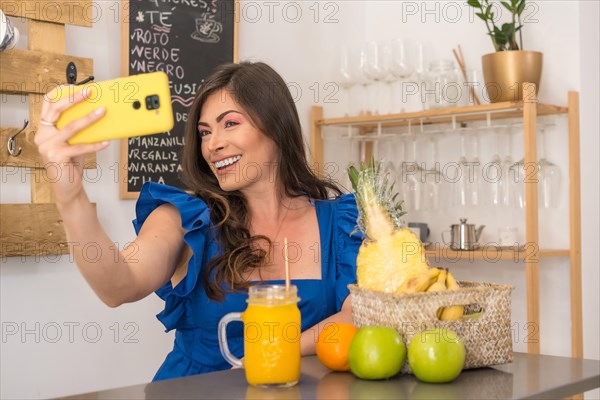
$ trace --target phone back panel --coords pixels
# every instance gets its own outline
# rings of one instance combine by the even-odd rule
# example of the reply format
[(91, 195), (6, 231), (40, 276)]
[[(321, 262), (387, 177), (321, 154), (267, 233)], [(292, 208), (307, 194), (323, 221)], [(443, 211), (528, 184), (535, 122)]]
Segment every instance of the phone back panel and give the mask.
[(59, 129), (101, 107), (106, 107), (106, 113), (102, 118), (90, 126), (82, 130), (67, 141), (71, 144), (90, 143), (114, 139), (162, 133), (171, 130), (174, 124), (168, 77), (164, 72), (156, 72), (129, 76), (113, 80), (63, 88), (51, 101), (68, 96), (85, 88), (91, 88), (91, 96), (83, 102), (74, 105), (62, 113), (56, 124)]

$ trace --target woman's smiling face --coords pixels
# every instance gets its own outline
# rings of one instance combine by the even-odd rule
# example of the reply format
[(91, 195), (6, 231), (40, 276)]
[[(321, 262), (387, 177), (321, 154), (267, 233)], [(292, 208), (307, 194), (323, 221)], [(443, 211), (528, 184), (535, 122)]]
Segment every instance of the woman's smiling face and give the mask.
[(221, 189), (228, 191), (240, 190), (261, 185), (274, 185), (278, 156), (277, 145), (257, 128), (249, 116), (226, 90), (221, 90), (209, 96), (203, 104), (198, 123), (198, 133), (201, 140), (201, 154), (217, 178)]

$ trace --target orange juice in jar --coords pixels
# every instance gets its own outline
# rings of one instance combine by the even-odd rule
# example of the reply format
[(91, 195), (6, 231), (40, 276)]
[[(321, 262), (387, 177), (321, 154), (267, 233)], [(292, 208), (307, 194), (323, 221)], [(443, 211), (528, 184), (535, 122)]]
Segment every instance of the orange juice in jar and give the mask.
[(248, 383), (257, 386), (293, 386), (298, 382), (300, 373), (300, 347), (301, 323), (296, 286), (290, 285), (289, 289), (282, 285), (257, 285), (249, 289), (248, 307), (244, 313), (229, 313), (222, 318), (219, 324), (219, 341), (223, 357), (233, 366), (242, 367), (242, 362), (230, 353), (227, 343), (226, 334), (226, 326), (230, 321), (241, 320), (244, 324), (244, 366)]

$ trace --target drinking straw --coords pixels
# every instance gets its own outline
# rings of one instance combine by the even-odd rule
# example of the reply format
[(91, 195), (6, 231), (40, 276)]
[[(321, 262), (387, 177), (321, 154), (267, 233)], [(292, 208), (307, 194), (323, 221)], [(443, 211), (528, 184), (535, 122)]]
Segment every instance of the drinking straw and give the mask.
[[(468, 80), (467, 73), (466, 63), (463, 55), (461, 46), (459, 44), (458, 48), (459, 52), (452, 48), (453, 53), (461, 71), (464, 78), (466, 82)], [(475, 105), (479, 105), (480, 101), (473, 87), (474, 86), (469, 85), (470, 92), (473, 99)]]
[(286, 291), (289, 291), (290, 287), (289, 263), (288, 258), (289, 260), (288, 253), (288, 242), (287, 237), (284, 237), (284, 248), (285, 268), (285, 279)]

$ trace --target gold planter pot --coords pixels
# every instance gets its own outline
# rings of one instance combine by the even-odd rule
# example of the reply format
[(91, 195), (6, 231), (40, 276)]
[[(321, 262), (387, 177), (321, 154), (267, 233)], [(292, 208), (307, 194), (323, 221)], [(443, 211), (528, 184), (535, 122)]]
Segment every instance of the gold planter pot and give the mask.
[(484, 79), (487, 93), (490, 102), (494, 103), (506, 101), (519, 101), (523, 100), (522, 83), (534, 83), (536, 86), (536, 94), (540, 84), (543, 60), (543, 53), (534, 51), (516, 51), (504, 51), (487, 54), (482, 57), (482, 63)]

